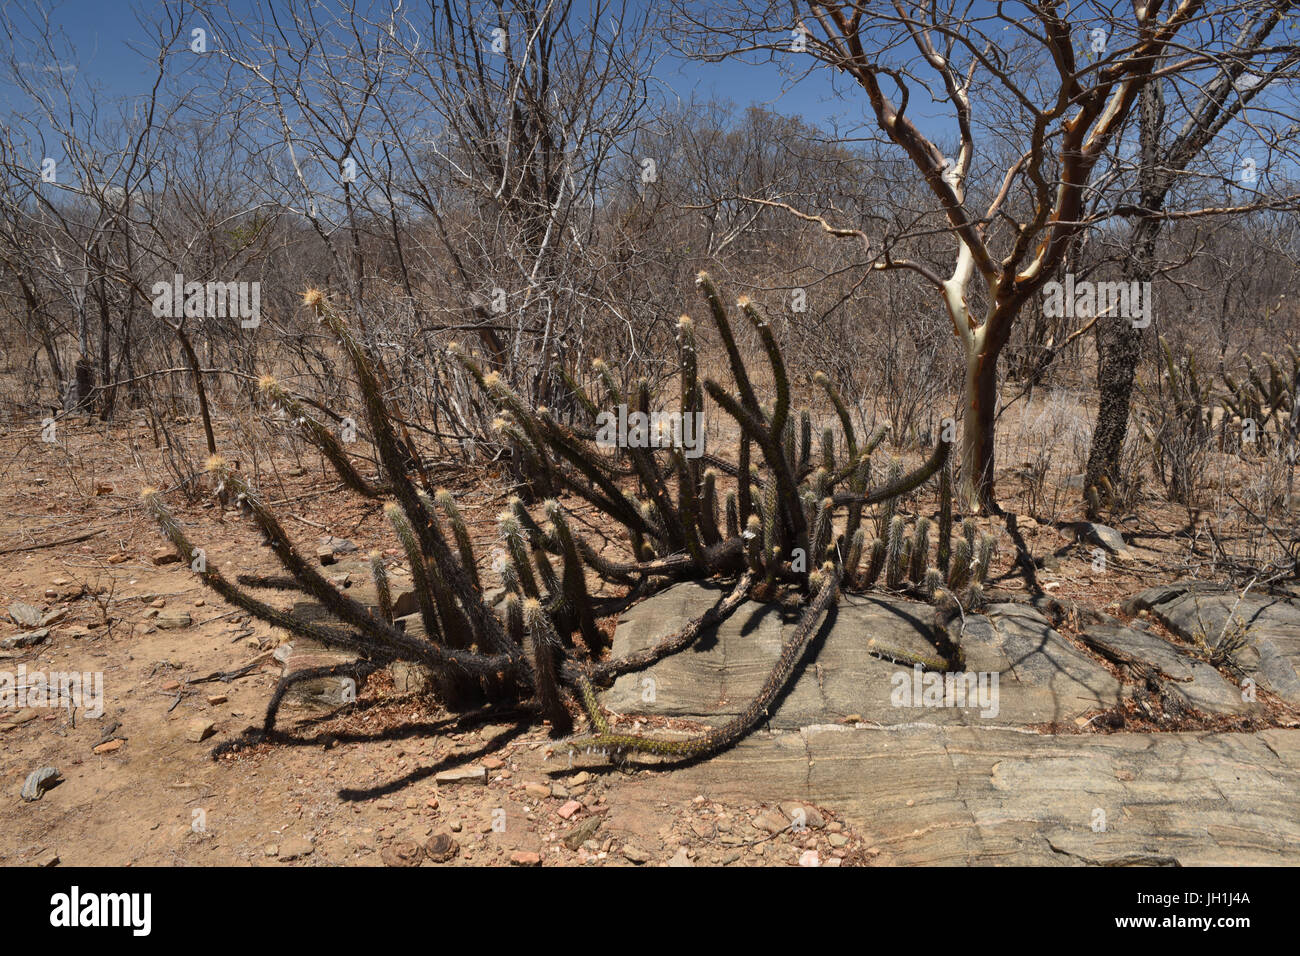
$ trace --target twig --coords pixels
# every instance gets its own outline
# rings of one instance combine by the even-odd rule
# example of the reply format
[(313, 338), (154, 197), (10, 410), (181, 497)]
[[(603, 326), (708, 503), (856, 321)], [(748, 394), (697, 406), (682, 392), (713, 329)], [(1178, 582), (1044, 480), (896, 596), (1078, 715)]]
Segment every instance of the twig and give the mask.
[(33, 551), (61, 545), (81, 542), (103, 533), (106, 529), (101, 528), (93, 531), (74, 536), (43, 543), (0, 550), (0, 555), (4, 555), (16, 553)]

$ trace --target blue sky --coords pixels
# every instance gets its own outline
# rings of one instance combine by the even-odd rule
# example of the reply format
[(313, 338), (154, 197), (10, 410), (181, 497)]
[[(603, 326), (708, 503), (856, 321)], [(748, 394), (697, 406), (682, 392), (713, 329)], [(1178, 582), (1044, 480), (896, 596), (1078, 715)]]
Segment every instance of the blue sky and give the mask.
[[(102, 89), (109, 99), (146, 92), (152, 79), (150, 39), (137, 22), (137, 10), (149, 11), (154, 3), (123, 0), (59, 0), (34, 4), (29, 0), (18, 0), (17, 7), (49, 9), (52, 22), (63, 32), (76, 51), (80, 79)], [(670, 54), (662, 63), (659, 78), (683, 99), (730, 101), (742, 108), (755, 104), (820, 123), (833, 117), (862, 119), (862, 98), (854, 95), (837, 101), (829, 86), (829, 71), (819, 70), (816, 77), (790, 86), (775, 64), (728, 61), (720, 63), (696, 62)], [(0, 94), (6, 102), (13, 102), (12, 90), (0, 78)], [(1, 0), (19, 20), (14, 0)], [(232, 7), (239, 8), (239, 0), (233, 0)]]

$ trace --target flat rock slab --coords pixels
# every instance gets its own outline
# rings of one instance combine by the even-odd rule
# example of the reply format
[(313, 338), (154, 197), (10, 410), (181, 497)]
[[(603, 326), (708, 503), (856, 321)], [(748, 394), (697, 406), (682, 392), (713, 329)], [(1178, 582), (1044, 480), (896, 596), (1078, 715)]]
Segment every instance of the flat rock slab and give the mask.
[[(829, 808), (881, 853), (873, 861), (880, 865), (1300, 865), (1300, 730), (1271, 730), (1259, 733), (1093, 734), (1054, 736), (976, 726), (874, 728), (825, 726), (754, 734), (727, 752), (668, 774), (651, 774), (638, 786), (628, 788), (607, 818), (606, 832), (616, 832), (659, 804), (696, 797), (749, 804), (801, 800)], [(780, 859), (794, 864), (799, 848), (782, 846)]]
[(1186, 704), (1205, 713), (1216, 714), (1241, 714), (1263, 710), (1262, 704), (1244, 699), (1242, 688), (1230, 682), (1209, 663), (1195, 658), (1157, 634), (1126, 627), (1094, 626), (1084, 631), (1084, 640), (1102, 653), (1118, 662), (1136, 661), (1138, 665), (1136, 676), (1141, 676), (1140, 669), (1142, 665), (1152, 668), (1166, 683), (1166, 688), (1180, 696)]
[(1129, 599), (1124, 608), (1131, 613), (1145, 610), (1184, 640), (1195, 642), (1198, 636), (1213, 644), (1231, 619), (1246, 627), (1247, 645), (1237, 657), (1247, 674), (1261, 686), (1293, 705), (1300, 705), (1300, 599), (1274, 594), (1247, 593), (1244, 598), (1231, 589), (1195, 582), (1183, 582), (1149, 589)]
[[(790, 729), (850, 719), (885, 727), (919, 723), (950, 725), (987, 723), (1028, 725), (1068, 719), (1086, 712), (1115, 706), (1121, 699), (1120, 683), (1105, 667), (1073, 648), (1035, 610), (1016, 605), (997, 605), (987, 616), (968, 615), (961, 638), (973, 682), (958, 687), (942, 702), (927, 698), (910, 663), (895, 663), (913, 658), (935, 659), (938, 652), (930, 639), (933, 610), (928, 605), (882, 596), (845, 595), (813, 638), (788, 692), (778, 703), (769, 721), (772, 728)], [(692, 646), (643, 671), (621, 676), (603, 700), (616, 713), (686, 717), (715, 723), (740, 713), (762, 686), (798, 616), (772, 605), (745, 603), (720, 626), (703, 632)], [(615, 632), (614, 657), (650, 647), (687, 621), (701, 615), (725, 594), (723, 586), (684, 582), (630, 609)]]
[(1036, 609), (1020, 604), (1008, 603), (991, 605), (985, 615), (970, 615), (949, 624), (965, 653), (967, 671), (998, 673), (1001, 700), (999, 723), (1026, 725), (1068, 721), (1086, 712), (1113, 708), (1122, 701), (1121, 682), (1104, 666), (1066, 641)]

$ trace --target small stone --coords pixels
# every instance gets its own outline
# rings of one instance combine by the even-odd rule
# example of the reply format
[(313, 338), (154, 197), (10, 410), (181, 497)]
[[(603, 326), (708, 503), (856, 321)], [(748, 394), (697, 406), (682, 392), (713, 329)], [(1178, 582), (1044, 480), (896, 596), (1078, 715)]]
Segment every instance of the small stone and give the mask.
[(435, 776), (435, 782), (439, 785), (453, 785), (469, 783), (487, 784), (487, 769), (482, 766), (468, 766), (439, 772)]
[(177, 681), (173, 680), (167, 682), (162, 685), (161, 689), (167, 692), (179, 690), (181, 684)]
[(205, 718), (195, 718), (188, 723), (186, 731), (186, 739), (191, 742), (202, 742), (214, 733), (214, 722)]
[(57, 853), (53, 850), (46, 850), (37, 857), (34, 861), (34, 866), (38, 868), (48, 868), (56, 866), (60, 863), (60, 859)]
[(58, 769), (51, 767), (43, 767), (32, 772), (27, 778), (21, 792), (21, 796), (24, 801), (32, 802), (41, 799), (45, 792), (62, 782), (62, 775)]
[(279, 853), (279, 846), (276, 844), (268, 844), (264, 849), (264, 854), (269, 857), (276, 857)]
[(571, 800), (561, 806), (557, 813), (564, 819), (569, 819), (582, 808), (582, 804), (575, 800)]
[(92, 752), (97, 755), (101, 755), (114, 752), (120, 749), (123, 745), (124, 741), (119, 738), (102, 743), (94, 747)]
[(43, 628), (62, 622), (66, 617), (68, 612), (67, 608), (57, 608), (43, 615), (39, 622), (39, 626)]
[(538, 852), (518, 851), (511, 854), (510, 860), (513, 865), (522, 866), (537, 866), (541, 864), (542, 860), (541, 856)]
[(488, 756), (483, 758), (480, 762), (487, 770), (496, 770), (500, 769), (504, 766), (504, 762), (501, 758), (494, 756)]
[(688, 852), (686, 847), (680, 847), (666, 865), (670, 867), (694, 867), (688, 856)]
[(43, 614), (38, 608), (23, 602), (14, 602), (9, 607), (9, 614), (14, 623), (22, 627), (33, 628), (38, 626)]
[(160, 614), (157, 619), (157, 626), (161, 629), (179, 629), (188, 628), (192, 623), (192, 616), (187, 612), (175, 612), (167, 614)]
[(754, 826), (758, 829), (773, 834), (781, 832), (790, 826), (790, 821), (782, 814), (774, 810), (768, 810), (758, 816), (754, 821)]
[(12, 715), (4, 722), (0, 724), (0, 730), (5, 730), (14, 728), (35, 719), (39, 714), (38, 710), (34, 708), (23, 708)]
[(337, 559), (333, 548), (327, 545), (323, 545), (317, 549), (317, 555), (320, 565), (327, 566), (335, 564)]
[(150, 555), (151, 563), (157, 566), (180, 562), (180, 556), (171, 548), (164, 547), (153, 551)]
[(207, 696), (207, 701), (209, 705), (215, 706), (227, 703), (228, 699), (227, 695), (221, 694), (216, 695)]
[(836, 832), (828, 834), (828, 840), (831, 846), (836, 848), (843, 847), (849, 842), (849, 838), (841, 833)]
[(449, 833), (437, 833), (424, 844), (424, 851), (427, 858), (434, 863), (446, 863), (455, 857), (459, 852), (459, 846)]
[(592, 843), (590, 849), (594, 852), (597, 848), (592, 839), (601, 824), (601, 816), (591, 816), (577, 825), (564, 836), (563, 842), (571, 851), (588, 843)]
[(279, 858), (282, 863), (304, 858), (312, 854), (314, 850), (310, 839), (298, 837), (286, 840), (279, 848)]
[(409, 842), (399, 842), (382, 847), (380, 855), (385, 865), (395, 867), (411, 867), (418, 866), (423, 856), (423, 850), (420, 845)]
[(550, 794), (550, 789), (546, 785), (539, 783), (531, 782), (524, 785), (525, 792), (529, 796), (538, 799), (546, 799)]
[(550, 796), (557, 799), (567, 799), (570, 794), (569, 790), (558, 784), (552, 784), (550, 792)]
[(130, 555), (119, 552), (111, 555), (107, 558), (107, 563), (112, 564), (119, 564), (124, 563), (130, 559)]
[(810, 829), (821, 829), (825, 827), (825, 820), (816, 808), (795, 802), (785, 802), (780, 805), (781, 812), (795, 825), (801, 824)]
[(28, 647), (43, 643), (49, 636), (49, 628), (41, 628), (36, 630), (26, 632), (0, 640), (0, 648), (7, 649), (14, 649)]
[(799, 865), (805, 867), (816, 867), (820, 865), (819, 856), (817, 850), (806, 850), (801, 855), (799, 859)]
[(842, 864), (842, 858), (833, 857), (823, 862), (821, 865), (825, 867), (840, 867)]
[(329, 547), (336, 555), (342, 555), (354, 553), (358, 551), (358, 546), (354, 543), (348, 540), (332, 536), (325, 536), (320, 541), (320, 546), (323, 548)]
[(650, 857), (647, 852), (632, 844), (627, 844), (622, 849), (622, 854), (626, 859), (635, 864), (643, 864), (649, 861)]

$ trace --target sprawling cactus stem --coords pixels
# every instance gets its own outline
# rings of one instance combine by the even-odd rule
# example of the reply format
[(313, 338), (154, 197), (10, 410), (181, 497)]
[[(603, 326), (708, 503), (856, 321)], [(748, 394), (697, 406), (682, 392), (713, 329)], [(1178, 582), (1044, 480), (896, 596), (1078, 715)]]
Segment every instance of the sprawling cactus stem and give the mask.
[(853, 462), (858, 460), (859, 456), (855, 433), (848, 409), (838, 390), (824, 372), (819, 371), (814, 374), (814, 381), (826, 392), (834, 407), (839, 418), (844, 435), (848, 461)]
[(978, 530), (978, 526), (973, 518), (965, 518), (962, 523), (961, 530), (964, 538), (969, 546), (970, 552), (973, 556), (976, 548), (976, 541)]
[(754, 574), (761, 573), (763, 561), (762, 561), (764, 533), (761, 521), (758, 515), (751, 513), (745, 533), (745, 547), (746, 561), (749, 568)]
[(916, 521), (911, 552), (910, 576), (913, 582), (919, 585), (924, 582), (928, 566), (929, 548), (929, 519), (923, 516)]
[(986, 602), (985, 594), (982, 585), (979, 581), (971, 581), (966, 592), (966, 605), (968, 609), (978, 609), (984, 606)]
[(737, 505), (737, 496), (735, 492), (728, 491), (725, 498), (726, 534), (728, 538), (734, 538), (740, 534), (740, 517)]
[(922, 587), (924, 593), (928, 600), (933, 600), (941, 588), (943, 583), (943, 576), (941, 571), (936, 567), (929, 567), (925, 572), (924, 581)]
[(760, 418), (759, 406), (731, 328), (727, 313), (717, 289), (706, 272), (699, 272), (696, 278), (696, 283), (708, 306), (727, 353), (731, 369), (736, 381), (741, 406), (755, 418)]
[(759, 334), (772, 370), (776, 396), (770, 422), (772, 432), (779, 433), (784, 429), (790, 405), (790, 393), (789, 382), (783, 359), (769, 324), (748, 297), (741, 296), (737, 304)]
[(584, 570), (572, 535), (562, 509), (556, 501), (550, 499), (544, 506), (548, 517), (555, 527), (563, 559), (563, 588), (566, 601), (577, 617), (576, 622), (584, 642), (593, 654), (599, 652), (605, 642), (603, 634), (597, 629), (592, 611), (592, 603), (587, 589)]
[(940, 472), (939, 499), (940, 504), (936, 564), (941, 574), (946, 577), (949, 571), (952, 529), (952, 494), (950, 465), (946, 461)]
[[(531, 551), (532, 558), (537, 570), (544, 596), (552, 613), (563, 618), (572, 608), (559, 577), (556, 572), (545, 549), (535, 545)], [(571, 622), (565, 619), (566, 630)]]
[(980, 584), (985, 584), (990, 567), (995, 545), (995, 539), (987, 534), (980, 534), (979, 545), (977, 557), (977, 567), (975, 573), (975, 581)]
[(452, 494), (447, 489), (439, 489), (435, 495), (435, 500), (447, 516), (460, 554), (461, 564), (475, 589), (481, 593), (482, 589), (472, 545), (467, 527)]
[(864, 528), (858, 528), (850, 540), (847, 554), (843, 562), (845, 581), (851, 587), (859, 586), (859, 569), (865, 547), (866, 533)]
[(346, 486), (366, 497), (374, 499), (380, 497), (380, 491), (355, 468), (338, 438), (324, 425), (306, 412), (301, 403), (281, 387), (273, 376), (265, 375), (259, 381), (259, 389), (269, 400), (282, 409), (288, 418), (299, 427), (306, 439), (318, 448), (329, 461)]
[(905, 522), (901, 516), (895, 515), (891, 520), (888, 531), (886, 566), (886, 586), (891, 589), (896, 589), (900, 587), (904, 571)]
[(576, 680), (576, 684), (584, 711), (592, 727), (596, 734), (606, 734), (610, 730), (608, 722), (605, 718), (590, 682), (585, 675), (579, 674)]
[(504, 512), (498, 516), (498, 526), (501, 539), (506, 546), (511, 575), (525, 597), (540, 598), (540, 592), (529, 560), (526, 537), (515, 513)]
[[(895, 496), (889, 496), (884, 501), (877, 518), (877, 537), (886, 537), (889, 533), (897, 505), (897, 500)], [(902, 474), (902, 466), (899, 458), (893, 457), (890, 462), (886, 476), (886, 483), (891, 484), (900, 479)]]
[(390, 502), (384, 510), (405, 553), (410, 568), (414, 590), (426, 637), (434, 643), (445, 643), (434, 602), (434, 587), (430, 579), (428, 565), (420, 551), (415, 535), (401, 509)]
[[(318, 294), (304, 297), (340, 341), (357, 375), (374, 444), (394, 495), (408, 519), (420, 545), (420, 551), (429, 557), (439, 579), (446, 582), (458, 599), (480, 650), (508, 654), (518, 667), (524, 666), (519, 650), (505, 636), (501, 621), (483, 601), (481, 591), (476, 590), (452, 553), (435, 520), (406, 473), (406, 464), (413, 456), (418, 466), (419, 459), (398, 442), (377, 378), (364, 351), (335, 310)], [(443, 622), (450, 631), (452, 624)]]
[(833, 500), (829, 497), (825, 497), (822, 501), (816, 517), (813, 544), (813, 551), (809, 559), (820, 562), (831, 558), (831, 545), (833, 529)]
[(717, 489), (717, 471), (711, 468), (704, 471), (700, 501), (700, 512), (698, 519), (701, 536), (705, 545), (713, 546), (722, 540), (720, 526), (720, 512)]
[(742, 434), (739, 444), (738, 459), (737, 495), (738, 513), (738, 527), (746, 527), (753, 512), (753, 500), (750, 492), (751, 482), (750, 478), (751, 464), (751, 440), (748, 434)]
[(823, 428), (822, 439), (822, 463), (821, 468), (825, 470), (828, 474), (834, 472), (836, 468), (836, 461), (834, 435), (833, 430), (829, 427)]
[(867, 569), (862, 580), (863, 586), (870, 586), (875, 583), (886, 563), (888, 556), (888, 548), (885, 539), (877, 538), (873, 540)]
[[(204, 582), (226, 601), (273, 625), (328, 646), (360, 654), (383, 663), (400, 658), (438, 668), (461, 672), (482, 679), (493, 679), (499, 671), (518, 674), (516, 659), (507, 654), (483, 655), (441, 647), (408, 635), (385, 622), (351, 599), (334, 592), (337, 599), (329, 609), (351, 629), (346, 629), (309, 622), (257, 600), (224, 578), (188, 539), (155, 490), (147, 488), (142, 495), (144, 505), (180, 554), (191, 558), (191, 566)], [(302, 574), (289, 565), (303, 561), (299, 555), (274, 544), (279, 539), (269, 534), (276, 555), (314, 597), (333, 588), (304, 561)]]
[(523, 600), (518, 593), (511, 591), (504, 596), (503, 603), (507, 635), (512, 642), (522, 645), (526, 630), (524, 622), (523, 605)]
[(838, 566), (829, 563), (809, 578), (815, 590), (790, 638), (786, 641), (776, 664), (763, 686), (742, 713), (715, 730), (681, 741), (672, 741), (615, 732), (598, 733), (590, 737), (568, 741), (563, 746), (572, 753), (582, 749), (607, 750), (620, 753), (629, 751), (661, 755), (681, 759), (694, 759), (709, 755), (732, 746), (768, 715), (773, 703), (784, 689), (824, 614), (838, 592), (840, 573)]
[(538, 600), (530, 598), (523, 602), (524, 623), (533, 649), (536, 690), (542, 712), (551, 721), (553, 732), (561, 735), (571, 733), (573, 728), (572, 718), (564, 704), (560, 690), (559, 677), (562, 666), (563, 647), (549, 617)]
[(800, 412), (799, 450), (797, 466), (795, 470), (797, 475), (802, 476), (811, 468), (812, 442), (812, 430), (811, 415), (806, 409)]
[(966, 537), (957, 538), (952, 557), (952, 564), (948, 576), (948, 588), (954, 592), (960, 592), (965, 586), (969, 578), (972, 553), (971, 544)]
[(394, 619), (394, 613), (390, 585), (382, 554), (377, 550), (372, 550), (368, 556), (371, 571), (376, 590), (378, 608), (384, 621), (391, 624)]

